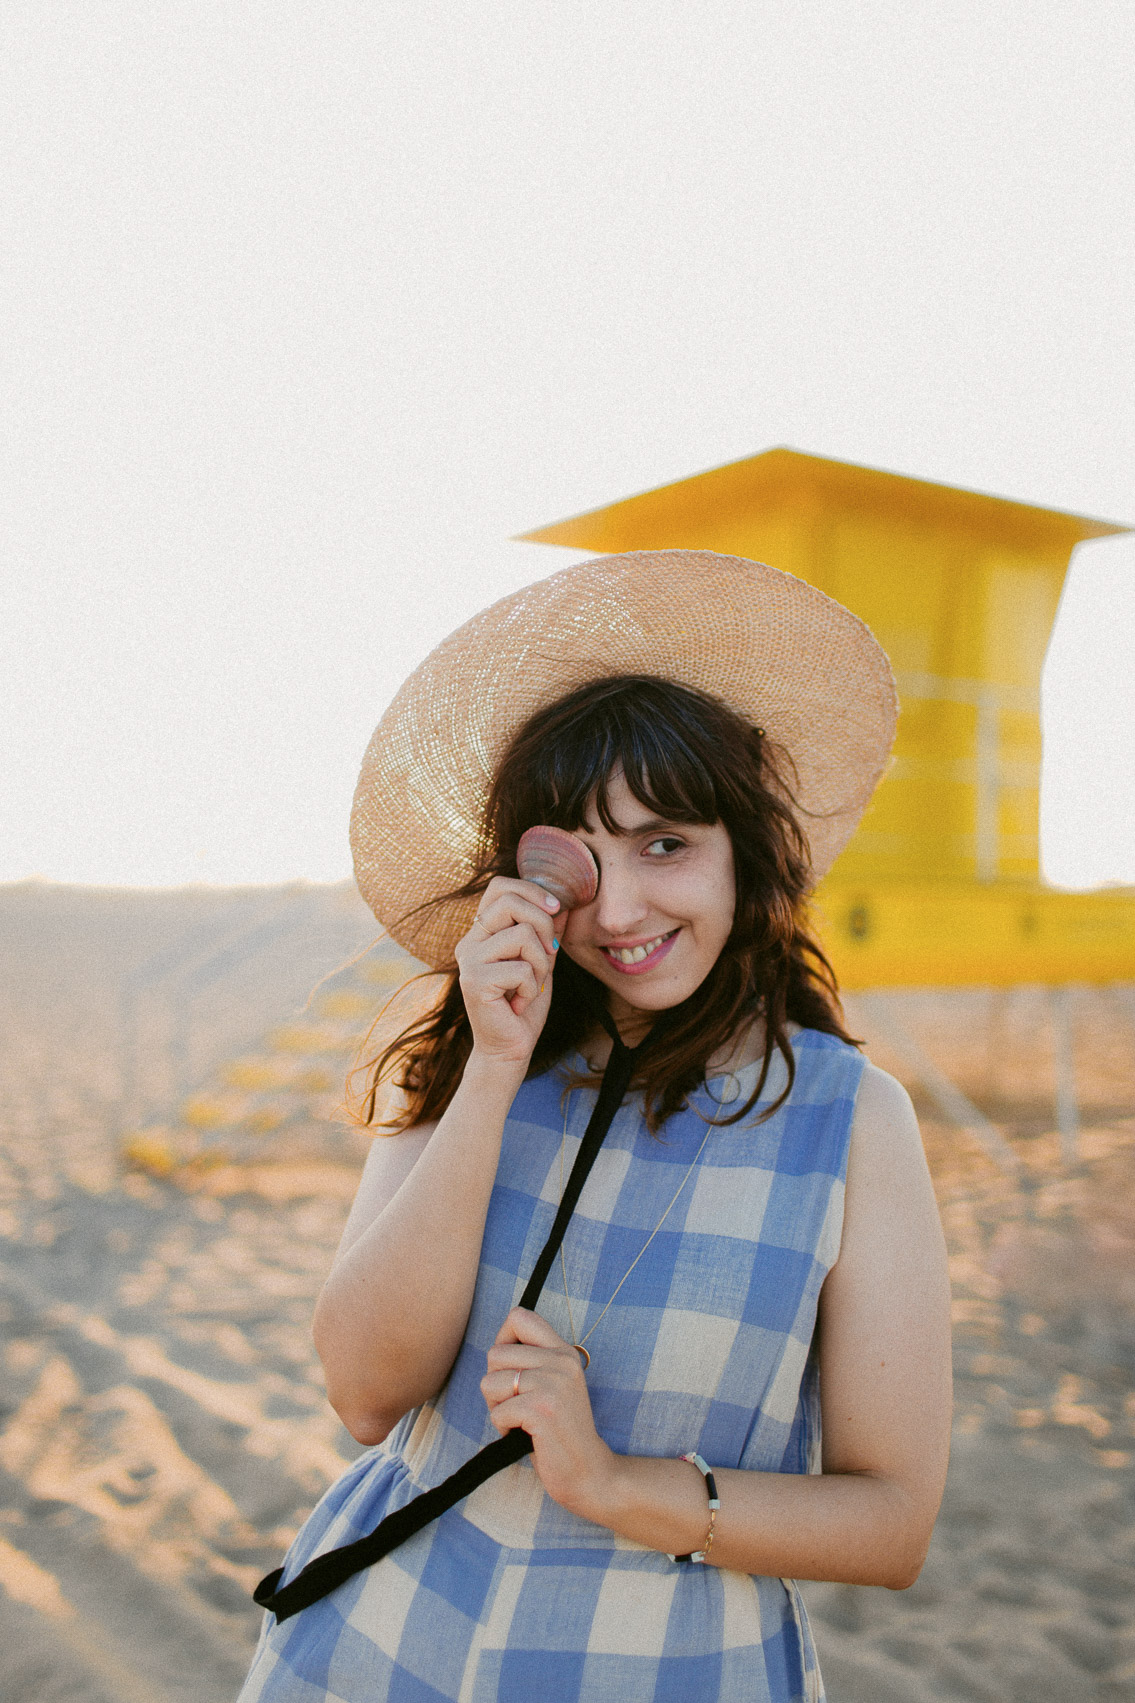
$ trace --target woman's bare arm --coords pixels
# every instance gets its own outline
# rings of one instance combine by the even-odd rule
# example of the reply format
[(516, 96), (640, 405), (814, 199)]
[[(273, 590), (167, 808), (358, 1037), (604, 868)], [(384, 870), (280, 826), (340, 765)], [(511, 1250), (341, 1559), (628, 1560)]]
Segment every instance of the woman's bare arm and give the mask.
[[(914, 1112), (906, 1091), (892, 1077), (868, 1064), (862, 1077), (850, 1155), (841, 1253), (822, 1291), (820, 1325), (823, 1475), (855, 1475), (881, 1486), (878, 1528), (858, 1534), (858, 1552), (897, 1572), (899, 1585), (913, 1583), (925, 1557), (945, 1484), (952, 1419), (950, 1295), (945, 1242)], [(884, 1512), (883, 1489), (894, 1512)]]
[(516, 1076), (482, 1069), (472, 1059), (459, 1089), (440, 1122), (374, 1141), (339, 1253), (316, 1308), (313, 1336), (326, 1373), (329, 1400), (358, 1442), (380, 1442), (403, 1414), (438, 1392), (447, 1377), (462, 1340), (472, 1300), (488, 1204), (496, 1172), (504, 1123), (518, 1084)]
[(475, 1043), (458, 1090), (439, 1122), (375, 1140), (334, 1266), (316, 1307), (313, 1336), (326, 1374), (329, 1399), (356, 1440), (370, 1444), (380, 1441), (406, 1412), (436, 1394), (449, 1374), (467, 1324), (505, 1121), (548, 1012), (556, 949), (550, 896), (530, 883), (496, 877), (484, 894), (475, 924), (457, 948), (461, 987)]
[[(724, 1469), (716, 1473), (721, 1502), (710, 1559), (722, 1567), (758, 1574), (905, 1587), (915, 1581), (925, 1555), (944, 1485), (951, 1417), (948, 1282), (943, 1238), (914, 1115), (904, 1089), (869, 1065), (861, 1084), (853, 1127), (841, 1251), (822, 1292), (820, 1326), (823, 1473), (815, 1476)], [(664, 1552), (685, 1553), (702, 1547), (708, 1527), (707, 1492), (698, 1472), (686, 1462), (615, 1455), (596, 1435), (578, 1358), (537, 1315), (516, 1309), (491, 1352), (484, 1387), (498, 1429), (521, 1423), (534, 1437), (536, 1468), (550, 1494), (574, 1511), (639, 1543)], [(511, 1397), (515, 1368), (526, 1368), (521, 1397)]]

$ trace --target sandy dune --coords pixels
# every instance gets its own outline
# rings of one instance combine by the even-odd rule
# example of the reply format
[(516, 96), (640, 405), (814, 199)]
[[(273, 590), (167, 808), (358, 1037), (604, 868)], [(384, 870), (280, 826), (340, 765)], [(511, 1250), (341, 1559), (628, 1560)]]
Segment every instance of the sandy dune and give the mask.
[[(383, 996), (365, 961), (328, 984), (339, 1005), (301, 1009), (313, 982), (373, 936), (373, 924), (347, 889), (302, 887), (172, 895), (87, 893), (32, 884), (0, 891), (0, 1691), (7, 1702), (221, 1703), (236, 1693), (258, 1626), (248, 1591), (355, 1448), (326, 1405), (308, 1331), (312, 1302), (338, 1237), (362, 1151), (358, 1138), (324, 1118), (347, 1056), (341, 1040)], [(1055, 1126), (1052, 1006), (1040, 990), (908, 996), (884, 1008), (849, 1002), (874, 1057), (909, 1082), (917, 1099), (951, 1248), (955, 1289), (957, 1401), (953, 1466), (942, 1518), (922, 1580), (908, 1593), (809, 1585), (831, 1703), (1067, 1702), (1135, 1696), (1135, 1000), (1126, 989), (1076, 992), (1069, 1003), (1081, 1122), (1077, 1153), (1063, 1155)], [(946, 1122), (888, 1023), (896, 1012), (905, 1031), (992, 1122), (1006, 1152)], [(171, 1152), (194, 1141), (213, 1161), (162, 1178), (122, 1164), (122, 1138), (158, 1130)]]

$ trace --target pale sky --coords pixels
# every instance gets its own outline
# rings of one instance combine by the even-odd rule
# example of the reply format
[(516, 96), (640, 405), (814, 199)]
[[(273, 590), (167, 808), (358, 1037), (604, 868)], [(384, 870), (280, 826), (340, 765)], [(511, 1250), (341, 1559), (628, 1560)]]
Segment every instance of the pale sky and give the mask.
[[(461, 619), (492, 599), (573, 559), (567, 552), (507, 542), (511, 534), (778, 444), (1108, 518), (1135, 522), (1135, 129), (1131, 115), (1135, 12), (1130, 5), (711, 0), (445, 0), (445, 4), (8, 0), (0, 16), (4, 262), (0, 270), (3, 566), (0, 578), (0, 877), (155, 885), (345, 878), (349, 803), (366, 739), (403, 674)], [(1045, 861), (1049, 877), (1069, 886), (1135, 878), (1135, 541), (1084, 545), (1074, 559), (1046, 676)]]

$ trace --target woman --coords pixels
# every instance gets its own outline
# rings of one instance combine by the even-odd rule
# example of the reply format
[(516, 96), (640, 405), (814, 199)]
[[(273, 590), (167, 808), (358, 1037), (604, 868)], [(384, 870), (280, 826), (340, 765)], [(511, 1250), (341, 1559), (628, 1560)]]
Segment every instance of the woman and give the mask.
[[(508, 1703), (683, 1699), (683, 1703), (814, 1703), (823, 1693), (796, 1577), (907, 1587), (919, 1573), (942, 1491), (949, 1429), (948, 1299), (942, 1239), (913, 1114), (902, 1088), (865, 1062), (843, 1026), (830, 967), (805, 930), (805, 896), (849, 837), (886, 762), (895, 723), (887, 661), (862, 623), (812, 588), (757, 563), (676, 550), (590, 561), (503, 601), (462, 628), (411, 677), (374, 735), (356, 796), (353, 835), (360, 888), (397, 938), (448, 975), (434, 1008), (376, 1060), (372, 1083), (396, 1068), (404, 1097), (396, 1134), (375, 1143), (315, 1320), (331, 1401), (366, 1452), (326, 1496), (257, 1598), (271, 1608), (243, 1702), (325, 1698)], [(519, 836), (538, 822), (568, 831), (592, 853), (600, 876), (595, 896), (571, 910), (515, 871)]]

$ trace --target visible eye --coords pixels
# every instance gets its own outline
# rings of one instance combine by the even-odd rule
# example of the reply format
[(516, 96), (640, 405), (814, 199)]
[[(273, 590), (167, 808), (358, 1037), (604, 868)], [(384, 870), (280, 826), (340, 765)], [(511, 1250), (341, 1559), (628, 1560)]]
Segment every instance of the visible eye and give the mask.
[(663, 836), (650, 842), (644, 849), (645, 856), (656, 858), (663, 858), (671, 855), (675, 852), (684, 848), (686, 842), (676, 836)]

